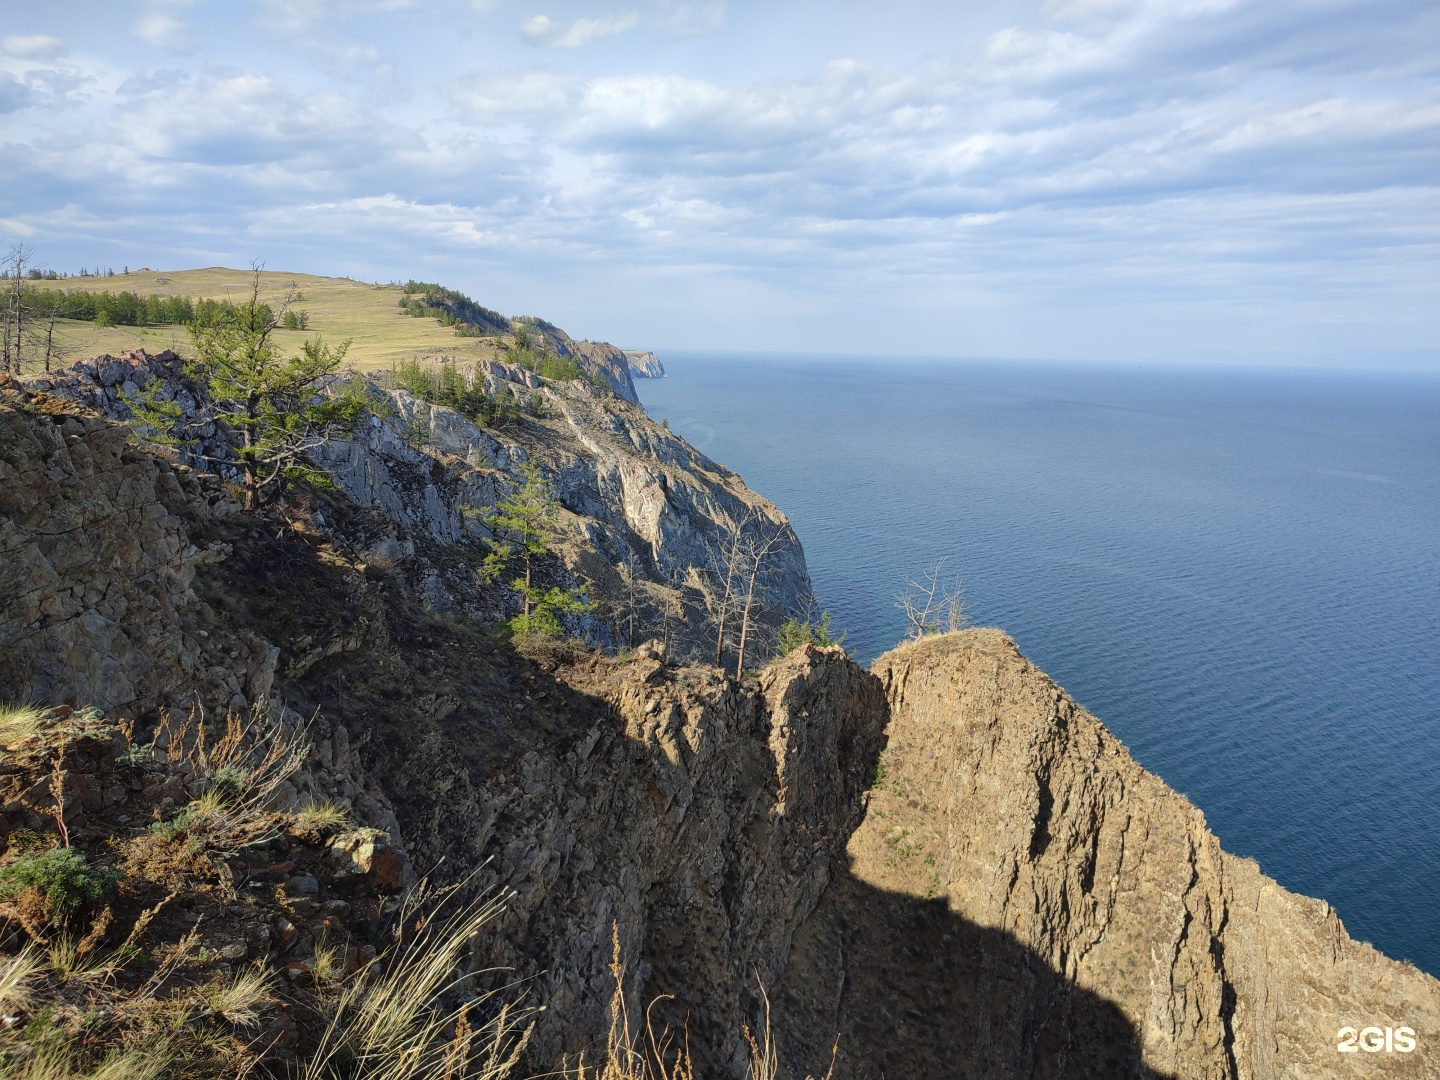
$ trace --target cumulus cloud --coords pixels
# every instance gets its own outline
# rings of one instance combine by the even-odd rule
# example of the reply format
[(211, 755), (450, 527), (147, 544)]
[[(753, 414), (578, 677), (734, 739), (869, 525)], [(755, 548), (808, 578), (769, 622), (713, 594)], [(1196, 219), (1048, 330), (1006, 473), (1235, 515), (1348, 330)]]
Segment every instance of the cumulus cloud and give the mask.
[(46, 35), (7, 35), (0, 39), (0, 47), (9, 55), (20, 58), (40, 60), (53, 60), (64, 56), (68, 51), (63, 42), (56, 38)]
[[(914, 19), (914, 56), (897, 59), (852, 38), (856, 59), (748, 66), (739, 78), (727, 63), (670, 63), (655, 38), (724, 30), (703, 47), (724, 62), (738, 39), (769, 27), (771, 8), (661, 0), (644, 9), (643, 29), (602, 51), (579, 45), (643, 26), (638, 12), (594, 16), (576, 3), (527, 20), (525, 40), (553, 52), (523, 71), (496, 41), (513, 24), (473, 18), (465, 42), (438, 44), (421, 12), (296, 0), (258, 21), (273, 36), (285, 11), (309, 28), (284, 51), (296, 62), (225, 66), (209, 54), (214, 35), (201, 27), (207, 55), (155, 72), (120, 63), (76, 120), (21, 129), (41, 102), (61, 100), (63, 71), (0, 58), (0, 102), (17, 152), (0, 159), (0, 212), (39, 231), (104, 230), (45, 213), (59, 205), (94, 208), (95, 221), (130, 221), (137, 237), (246, 237), (410, 259), (415, 236), (435, 258), (494, 259), (548, 278), (561, 266), (601, 264), (658, 274), (670, 267), (765, 286), (776, 295), (939, 295), (1054, 296), (1104, 283), (1108, 297), (1146, 293), (1269, 296), (1287, 288), (1371, 303), (1382, 287), (1391, 306), (1429, 295), (1440, 228), (1433, 211), (1440, 171), (1440, 23), (1421, 0), (1334, 0), (1321, 11), (1295, 0), (1066, 0), (938, 52), (925, 13), (896, 8), (885, 19)], [(411, 98), (355, 87), (353, 70), (404, 69), (419, 88)], [(337, 43), (329, 26), (339, 19), (354, 43)]]
[(522, 36), (528, 43), (537, 47), (556, 49), (573, 49), (603, 38), (622, 33), (635, 27), (640, 20), (637, 11), (590, 18), (579, 18), (568, 24), (541, 14), (526, 20), (521, 27)]

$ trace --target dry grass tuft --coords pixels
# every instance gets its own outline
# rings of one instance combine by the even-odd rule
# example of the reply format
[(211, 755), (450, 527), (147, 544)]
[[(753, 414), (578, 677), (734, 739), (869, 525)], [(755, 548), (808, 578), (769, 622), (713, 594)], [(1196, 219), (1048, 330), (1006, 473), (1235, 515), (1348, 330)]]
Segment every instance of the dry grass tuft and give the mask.
[(212, 732), (198, 706), (176, 729), (168, 719), (155, 733), (157, 743), (164, 733), (167, 762), (187, 762), (197, 774), (209, 777), (207, 789), (159, 830), (171, 838), (185, 834), (216, 853), (228, 854), (275, 839), (279, 832), (268, 809), (281, 786), (300, 768), (311, 749), (302, 732), (287, 732), (278, 714), (261, 701), (245, 716), (226, 714), (223, 733), (211, 743)]
[[(565, 1062), (558, 1073), (562, 1080), (696, 1080), (697, 1075), (686, 1036), (677, 1036), (668, 1026), (657, 1035), (651, 1016), (657, 1004), (674, 998), (664, 994), (653, 999), (647, 1009), (644, 1043), (638, 1045), (631, 1028), (623, 990), (625, 969), (621, 961), (618, 925), (612, 922), (612, 960), (610, 968), (615, 984), (610, 1007), (610, 1029), (604, 1061), (589, 1069), (582, 1058), (573, 1069)], [(771, 1032), (769, 999), (762, 984), (760, 994), (764, 1007), (761, 1032), (757, 1035), (746, 1024), (741, 1030), (750, 1052), (749, 1080), (779, 1080), (778, 1057)], [(823, 1080), (832, 1080), (838, 1054), (838, 1039), (832, 1050), (832, 1060)]]
[(19, 743), (38, 732), (41, 724), (48, 716), (49, 710), (33, 704), (25, 703), (0, 703), (0, 746), (8, 747)]
[(19, 954), (0, 960), (0, 1014), (8, 1016), (27, 1011), (34, 996), (30, 981), (44, 970), (44, 962), (31, 946), (26, 946)]
[(297, 829), (318, 831), (346, 829), (350, 824), (348, 812), (333, 803), (311, 803), (294, 812), (293, 816)]
[(499, 901), (492, 899), (463, 907), (446, 918), (427, 918), (417, 907), (406, 906), (399, 923), (414, 930), (413, 942), (395, 947), (367, 970), (359, 972), (340, 996), (316, 1051), (300, 1075), (303, 1080), (428, 1080), (435, 1077), (501, 1080), (511, 1074), (533, 1031), (533, 1023), (522, 1027), (526, 1015), (505, 1004), (493, 1020), (475, 1027), (471, 1021), (472, 1001), (448, 1010), (442, 1003), (464, 980), (457, 972), (474, 936), (502, 909)]
[(198, 995), (198, 1002), (210, 1015), (219, 1017), (238, 1028), (253, 1028), (259, 1025), (261, 1017), (260, 1007), (272, 1000), (271, 975), (255, 966), (238, 974), (228, 983), (212, 983), (202, 987)]
[(93, 1069), (86, 1069), (65, 1051), (49, 1050), (36, 1053), (10, 1071), (3, 1073), (5, 1080), (156, 1080), (170, 1064), (163, 1051), (151, 1048), (133, 1050), (111, 1056)]
[(110, 973), (108, 966), (100, 963), (97, 958), (68, 935), (59, 935), (49, 946), (47, 950), (49, 971), (62, 986), (70, 983), (91, 984), (103, 981)]

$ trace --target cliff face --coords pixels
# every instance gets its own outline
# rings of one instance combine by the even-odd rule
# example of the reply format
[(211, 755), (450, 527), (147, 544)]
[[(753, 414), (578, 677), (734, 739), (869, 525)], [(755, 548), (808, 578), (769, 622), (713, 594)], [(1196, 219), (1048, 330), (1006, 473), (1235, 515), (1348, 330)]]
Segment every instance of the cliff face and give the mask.
[[(812, 1056), (839, 1029), (844, 1076), (1150, 1076), (1236, 1078), (1440, 1075), (1440, 982), (1351, 939), (1327, 903), (1285, 891), (1249, 861), (1224, 853), (1196, 807), (1136, 764), (1118, 741), (995, 631), (970, 631), (903, 647), (875, 661), (891, 710), (887, 747), (865, 820), (849, 843), (851, 866), (797, 940), (796, 958), (777, 993), (794, 1052)], [(1413, 1028), (1420, 1047), (1413, 1052), (1338, 1052), (1336, 1032), (1345, 1027)]]
[[(608, 1031), (612, 926), (632, 971), (625, 987), (634, 1016), (659, 992), (685, 1003), (667, 1018), (690, 1029), (697, 1059), (721, 1076), (743, 1069), (742, 1024), (754, 1017), (757, 972), (766, 986), (784, 969), (792, 933), (815, 905), (857, 821), (878, 750), (885, 710), (880, 684), (837, 651), (806, 649), (743, 685), (708, 668), (674, 668), (652, 659), (614, 660), (570, 648), (528, 659), (464, 622), (429, 610), (407, 559), (363, 561), (351, 540), (386, 523), (377, 511), (331, 503), (331, 533), (305, 521), (236, 513), (221, 483), (128, 445), (124, 429), (65, 400), (0, 381), (0, 528), (6, 589), (0, 609), (0, 701), (31, 698), (72, 707), (96, 702), (143, 733), (200, 703), (212, 718), (267, 696), (293, 729), (307, 716), (314, 746), (303, 771), (276, 796), (286, 808), (325, 798), (380, 829), (443, 880), (471, 879), (508, 895), (507, 916), (476, 944), (473, 968), (503, 967), (543, 1012), (531, 1052), (535, 1068), (553, 1068), (560, 1053), (592, 1048)], [(277, 968), (306, 962), (304, 937), (267, 957)]]
[(666, 374), (662, 363), (653, 351), (646, 350), (625, 350), (624, 353), (631, 376), (638, 378), (663, 378)]
[[(198, 553), (174, 512), (186, 499), (174, 470), (128, 448), (125, 431), (62, 400), (38, 399), (28, 413), (0, 405), (0, 691), (6, 699), (57, 701), (70, 697), (105, 710), (130, 707), (151, 711), (197, 676), (195, 653), (181, 630), (179, 612), (196, 599), (191, 588)], [(237, 693), (243, 689), (238, 671), (219, 681)], [(269, 689), (264, 674), (257, 669), (251, 688)]]
[[(787, 615), (803, 611), (812, 594), (802, 546), (782, 513), (728, 471), (649, 418), (642, 409), (579, 380), (551, 382), (518, 365), (479, 361), (469, 375), (490, 394), (507, 394), (535, 404), (537, 414), (500, 428), (484, 428), (454, 410), (370, 381), (377, 412), (353, 438), (327, 441), (312, 455), (351, 499), (385, 516), (394, 528), (367, 538), (365, 552), (376, 559), (410, 558), (423, 540), (458, 549), (438, 561), (461, 562), (485, 534), (482, 514), (522, 482), (521, 467), (533, 461), (553, 484), (567, 512), (567, 538), (558, 547), (569, 580), (589, 584), (609, 628), (595, 627), (594, 639), (611, 643), (659, 634), (666, 607), (675, 612), (671, 637), (677, 656), (705, 656), (714, 648), (707, 617), (715, 602), (717, 558), (727, 537), (738, 532), (756, 543), (777, 530), (782, 540), (767, 563), (759, 619), (761, 634), (772, 632)], [(183, 410), (193, 411), (199, 391), (185, 382), (174, 354), (137, 354), (80, 361), (65, 371), (29, 381), (29, 385), (123, 420), (130, 415), (123, 398), (160, 379)], [(431, 573), (426, 592), (438, 610), (461, 610), (466, 592)], [(222, 460), (230, 454), (229, 435), (217, 428), (206, 433), (200, 452)]]
[(474, 823), (476, 852), (496, 855), (493, 880), (514, 890), (504, 924), (480, 945), (484, 963), (523, 976), (549, 1009), (537, 1032), (536, 1065), (602, 1040), (607, 1030), (612, 925), (618, 932), (623, 957), (637, 959), (629, 986), (631, 1016), (640, 1016), (656, 994), (674, 994), (679, 1004), (657, 1011), (656, 1020), (687, 1028), (697, 1061), (709, 1076), (746, 1074), (742, 1024), (754, 1022), (760, 985), (771, 986), (785, 968), (793, 932), (814, 908), (858, 819), (870, 764), (878, 752), (884, 710), (879, 683), (834, 651), (806, 649), (766, 671), (756, 686), (743, 686), (705, 669), (672, 669), (646, 659), (622, 666), (596, 661), (560, 672), (566, 683), (609, 705), (603, 717), (561, 751), (526, 753), (514, 771), (493, 777), (450, 811)]
[[(234, 554), (232, 545), (199, 534), (239, 519), (220, 482), (134, 448), (125, 429), (64, 399), (31, 393), (0, 375), (0, 701), (93, 707), (136, 724), (139, 734), (182, 721), (196, 703), (212, 717), (231, 709), (242, 713), (272, 696), (282, 655), (292, 671), (298, 659), (307, 671), (317, 657), (291, 654), (206, 602), (200, 591)], [(335, 801), (363, 822), (400, 833), (387, 796), (365, 780), (365, 770), (345, 726), (317, 713), (308, 725), (316, 747), (302, 773), (279, 793), (288, 806), (307, 799)], [(275, 701), (292, 729), (306, 722)], [(329, 642), (359, 638), (353, 625)], [(260, 580), (256, 587), (270, 590), (274, 583)]]
[(615, 346), (605, 342), (575, 341), (564, 330), (546, 321), (529, 317), (510, 321), (511, 328), (521, 324), (544, 341), (550, 350), (558, 355), (575, 359), (588, 374), (601, 376), (613, 392), (624, 400), (638, 404), (626, 353)]

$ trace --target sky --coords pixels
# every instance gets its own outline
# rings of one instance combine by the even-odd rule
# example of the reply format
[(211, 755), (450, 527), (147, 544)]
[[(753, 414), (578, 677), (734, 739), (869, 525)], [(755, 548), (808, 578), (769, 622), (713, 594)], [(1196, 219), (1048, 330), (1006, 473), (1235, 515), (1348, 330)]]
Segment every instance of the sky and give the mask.
[(0, 247), (23, 242), (46, 268), (247, 266), (375, 280), (436, 280), (504, 313), (541, 315), (580, 337), (644, 347), (1170, 362), (1317, 364), (1440, 368), (1440, 7), (1431, 0), (1052, 0), (892, 1), (558, 0), (154, 0), (140, 3), (0, 0)]

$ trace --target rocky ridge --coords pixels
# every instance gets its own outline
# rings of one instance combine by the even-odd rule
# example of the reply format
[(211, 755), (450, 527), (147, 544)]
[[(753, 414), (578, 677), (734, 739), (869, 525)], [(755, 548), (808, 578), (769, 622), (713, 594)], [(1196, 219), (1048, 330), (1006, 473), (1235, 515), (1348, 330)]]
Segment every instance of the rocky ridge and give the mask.
[[(1262, 873), (1256, 863), (1224, 852), (1198, 809), (1135, 762), (1121, 744), (996, 631), (979, 630), (926, 639), (881, 656), (871, 668), (885, 685), (890, 712), (886, 749), (864, 821), (849, 842), (850, 866), (797, 939), (796, 957), (777, 992), (793, 1054), (814, 1057), (836, 1029), (842, 1033), (841, 1077), (906, 1076), (1263, 1078), (1440, 1075), (1440, 982), (1351, 938), (1326, 902), (1290, 893)], [(1340, 1028), (1413, 1028), (1419, 1047), (1411, 1053), (1338, 1049)]]
[[(524, 465), (533, 461), (553, 484), (567, 513), (568, 539), (559, 546), (565, 583), (591, 585), (608, 626), (591, 621), (588, 632), (596, 643), (615, 644), (659, 630), (665, 608), (679, 612), (672, 639), (678, 655), (704, 656), (714, 638), (706, 623), (714, 601), (713, 573), (722, 538), (738, 531), (754, 539), (778, 530), (783, 540), (768, 563), (758, 621), (761, 635), (772, 633), (787, 616), (805, 611), (813, 596), (801, 544), (781, 512), (744, 485), (740, 478), (646, 416), (643, 409), (580, 380), (552, 382), (519, 365), (482, 360), (465, 367), (466, 378), (489, 394), (508, 394), (526, 402), (534, 414), (502, 428), (485, 428), (456, 411), (364, 375), (376, 409), (353, 438), (328, 440), (312, 455), (349, 497), (385, 516), (394, 527), (368, 540), (365, 555), (388, 560), (411, 558), (418, 540), (459, 547), (478, 544), (486, 534), (482, 512), (516, 489)], [(187, 416), (195, 411), (201, 391), (184, 377), (179, 358), (168, 351), (152, 356), (139, 352), (80, 361), (63, 371), (27, 380), (27, 385), (123, 421), (131, 416), (125, 401), (156, 381)], [(212, 424), (202, 431), (198, 453), (221, 461), (232, 454), (233, 434)], [(438, 610), (463, 610), (463, 595), (433, 572), (425, 591)], [(622, 635), (613, 624), (624, 617), (628, 631)]]
[(607, 342), (575, 341), (565, 331), (551, 323), (530, 316), (510, 321), (510, 328), (522, 325), (542, 340), (549, 349), (557, 355), (574, 359), (588, 374), (600, 376), (617, 396), (633, 404), (639, 404), (632, 378), (632, 370), (625, 352)]
[[(627, 991), (636, 1010), (658, 992), (676, 993), (687, 1006), (672, 1018), (691, 1025), (698, 1059), (725, 1074), (743, 1067), (742, 1023), (753, 1014), (756, 970), (769, 982), (783, 969), (791, 935), (817, 900), (859, 814), (884, 715), (879, 684), (836, 651), (806, 650), (744, 685), (708, 669), (677, 669), (652, 658), (614, 660), (581, 651), (527, 659), (462, 624), (428, 611), (394, 570), (363, 567), (319, 530), (235, 511), (219, 481), (132, 446), (123, 428), (66, 400), (0, 382), (4, 565), (19, 570), (0, 610), (0, 700), (39, 699), (67, 707), (103, 700), (107, 713), (142, 730), (183, 723), (195, 703), (213, 717), (259, 705), (313, 741), (303, 769), (276, 793), (277, 810), (330, 801), (428, 869), (448, 862), (447, 878), (470, 878), (507, 895), (507, 916), (476, 945), (475, 968), (503, 966), (544, 1012), (532, 1046), (536, 1067), (603, 1041), (609, 1021), (611, 927), (636, 973)], [(349, 634), (341, 648), (319, 650), (310, 626)], [(276, 955), (276, 963), (304, 964), (303, 945)], [(43, 822), (31, 811), (16, 828)]]

